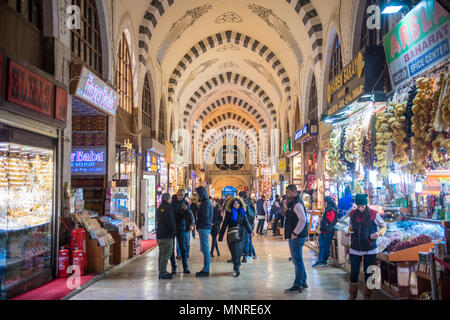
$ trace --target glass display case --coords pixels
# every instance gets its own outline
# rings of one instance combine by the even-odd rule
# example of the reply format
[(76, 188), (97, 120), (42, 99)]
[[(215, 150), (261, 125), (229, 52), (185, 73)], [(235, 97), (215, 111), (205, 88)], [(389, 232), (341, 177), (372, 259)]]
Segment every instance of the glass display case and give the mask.
[(54, 208), (54, 150), (41, 148), (8, 142), (0, 142), (0, 266), (1, 298), (9, 298), (38, 285), (50, 280), (52, 276), (52, 247), (53, 229), (52, 225)]

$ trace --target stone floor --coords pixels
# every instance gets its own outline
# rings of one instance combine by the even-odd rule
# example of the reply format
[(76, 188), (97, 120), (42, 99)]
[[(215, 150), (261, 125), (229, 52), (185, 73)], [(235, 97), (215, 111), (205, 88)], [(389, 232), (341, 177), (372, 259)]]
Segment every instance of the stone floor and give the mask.
[[(189, 264), (192, 274), (188, 275), (178, 273), (173, 280), (158, 280), (157, 248), (145, 255), (133, 261), (106, 278), (97, 282), (72, 298), (72, 300), (94, 300), (98, 299), (115, 300), (152, 300), (157, 299), (184, 300), (206, 300), (213, 299), (236, 300), (246, 299), (267, 300), (271, 299), (282, 300), (302, 299), (317, 300), (343, 300), (348, 298), (348, 274), (344, 270), (332, 267), (317, 269), (310, 267), (315, 260), (315, 253), (308, 248), (304, 247), (304, 259), (307, 272), (309, 289), (304, 290), (302, 294), (285, 294), (284, 290), (292, 285), (294, 277), (294, 268), (292, 262), (287, 261), (290, 255), (287, 241), (283, 241), (280, 237), (254, 235), (254, 244), (258, 259), (241, 266), (241, 276), (235, 279), (232, 275), (232, 264), (226, 263), (230, 256), (225, 240), (218, 245), (222, 256), (211, 258), (210, 278), (196, 278), (194, 273), (201, 270), (203, 258), (200, 251), (198, 237), (191, 240), (191, 250)], [(382, 293), (376, 293), (373, 298), (380, 299), (387, 299)], [(181, 269), (181, 262), (177, 260)], [(359, 293), (358, 299), (362, 298)]]

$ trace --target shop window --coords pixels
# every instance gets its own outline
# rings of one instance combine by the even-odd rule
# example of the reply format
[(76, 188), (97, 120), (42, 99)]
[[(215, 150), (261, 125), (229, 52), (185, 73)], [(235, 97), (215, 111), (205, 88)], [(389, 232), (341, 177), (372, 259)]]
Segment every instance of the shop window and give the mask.
[(124, 110), (130, 113), (132, 112), (133, 102), (133, 98), (132, 96), (133, 92), (132, 81), (131, 64), (130, 53), (127, 41), (124, 33), (123, 33), (120, 41), (119, 48), (118, 59), (116, 67), (116, 89), (120, 95), (120, 101), (119, 106)]
[(317, 120), (318, 116), (318, 112), (317, 91), (315, 76), (313, 75), (311, 82), (309, 95), (308, 108), (308, 120)]
[(35, 26), (42, 31), (42, 16), (41, 18), (42, 11), (41, 0), (4, 0), (7, 4), (21, 14), (24, 18)]
[(72, 55), (83, 62), (100, 75), (102, 72), (102, 61), (101, 40), (97, 8), (94, 0), (72, 0), (72, 5), (76, 5), (80, 7), (81, 13), (80, 29), (75, 29), (71, 30), (71, 47)]
[(144, 84), (142, 98), (142, 118), (143, 124), (150, 128), (151, 128), (151, 91), (150, 86), (147, 75), (144, 80)]

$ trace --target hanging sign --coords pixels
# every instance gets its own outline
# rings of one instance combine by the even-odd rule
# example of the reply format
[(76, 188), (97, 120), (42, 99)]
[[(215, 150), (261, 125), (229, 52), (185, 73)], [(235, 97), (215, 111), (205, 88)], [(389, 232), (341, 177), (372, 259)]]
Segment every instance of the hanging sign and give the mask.
[(304, 125), (301, 130), (296, 131), (295, 136), (295, 140), (301, 139), (300, 138), (308, 133), (308, 124), (304, 124)]
[(326, 150), (330, 149), (330, 145), (331, 129), (332, 129), (331, 125), (326, 124), (322, 122), (320, 122), (319, 125), (319, 150)]
[(165, 153), (165, 161), (169, 163), (173, 163), (174, 162), (173, 157), (174, 159), (173, 146), (170, 142), (166, 142), (165, 145), (166, 148)]
[(7, 100), (11, 102), (33, 110), (46, 115), (51, 116), (53, 111), (53, 84), (25, 68), (10, 60), (9, 69), (9, 78), (7, 94)]
[(296, 180), (301, 180), (302, 178), (302, 159), (301, 155), (300, 155), (293, 158), (293, 179)]
[(424, 0), (416, 6), (383, 38), (386, 57), (389, 69), (392, 85), (396, 87), (404, 83), (413, 77), (423, 72), (444, 61), (450, 57), (450, 14), (436, 0)]
[(280, 159), (278, 164), (279, 168), (279, 172), (285, 172), (286, 168), (286, 159), (284, 158), (282, 159)]
[(156, 154), (150, 151), (147, 151), (146, 154), (145, 158), (145, 162), (144, 167), (145, 171), (150, 172), (157, 172), (158, 170), (159, 156)]
[(83, 147), (80, 148), (76, 147), (72, 147), (71, 160), (71, 171), (72, 175), (104, 175), (106, 171), (106, 148), (104, 147), (89, 147), (91, 148)]
[(83, 65), (77, 86), (73, 94), (78, 97), (84, 101), (113, 116), (115, 115), (117, 106), (119, 102), (119, 94), (110, 87), (86, 68)]
[(378, 99), (379, 94), (384, 92), (384, 82), (382, 79), (386, 62), (383, 47), (381, 46), (367, 46), (361, 50), (351, 62), (343, 68), (343, 70), (330, 81), (327, 88), (327, 96), (328, 108), (327, 113), (329, 116), (335, 114), (359, 99), (364, 95), (369, 94), (377, 95), (375, 101), (379, 100), (384, 101), (386, 95), (382, 94)]

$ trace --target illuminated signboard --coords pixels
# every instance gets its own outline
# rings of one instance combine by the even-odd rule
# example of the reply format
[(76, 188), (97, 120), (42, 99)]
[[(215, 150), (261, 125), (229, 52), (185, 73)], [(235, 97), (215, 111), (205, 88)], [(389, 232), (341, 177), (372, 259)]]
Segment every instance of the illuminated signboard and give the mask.
[(158, 170), (158, 166), (160, 166), (159, 157), (155, 153), (148, 151), (146, 152), (145, 163), (145, 171), (150, 172), (157, 172)]
[(307, 133), (308, 133), (308, 124), (305, 124), (302, 129), (301, 129), (297, 131), (296, 131), (294, 139), (297, 140), (303, 136)]
[(106, 147), (72, 147), (71, 160), (71, 171), (72, 175), (104, 175), (106, 171)]
[(93, 105), (105, 112), (109, 114), (114, 116), (116, 111), (117, 106), (119, 102), (119, 94), (94, 75), (87, 69), (83, 67), (77, 87), (75, 93), (76, 96)]

